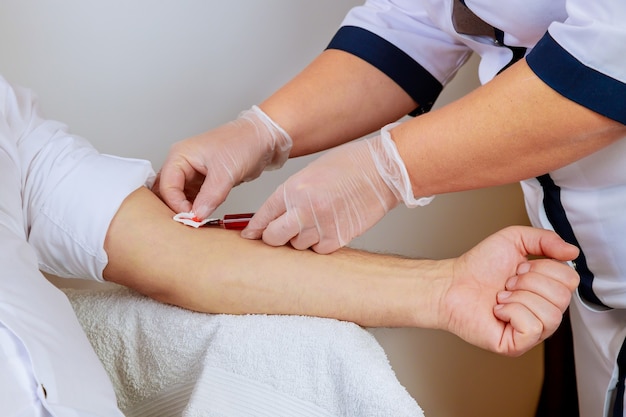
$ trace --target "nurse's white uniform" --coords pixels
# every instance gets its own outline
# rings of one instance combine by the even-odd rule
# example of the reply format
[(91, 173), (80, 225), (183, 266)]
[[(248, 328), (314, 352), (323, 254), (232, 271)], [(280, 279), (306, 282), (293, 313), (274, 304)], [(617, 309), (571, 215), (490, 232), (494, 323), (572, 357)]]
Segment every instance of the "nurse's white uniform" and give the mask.
[[(429, 110), (440, 92), (473, 52), (480, 56), (479, 77), (485, 84), (516, 59), (524, 58), (538, 77), (561, 95), (611, 119), (626, 124), (626, 2), (618, 0), (448, 0), (370, 0), (350, 11), (329, 46), (355, 55), (377, 67), (400, 85), (420, 106), (412, 113), (416, 115)], [(582, 248), (576, 263), (582, 282), (571, 309), (580, 411), (582, 417), (605, 417), (613, 408), (617, 381), (626, 378), (626, 197), (626, 141), (622, 140), (604, 150), (564, 168), (538, 178), (524, 181), (523, 186), (528, 212), (534, 226), (556, 230), (562, 237)]]

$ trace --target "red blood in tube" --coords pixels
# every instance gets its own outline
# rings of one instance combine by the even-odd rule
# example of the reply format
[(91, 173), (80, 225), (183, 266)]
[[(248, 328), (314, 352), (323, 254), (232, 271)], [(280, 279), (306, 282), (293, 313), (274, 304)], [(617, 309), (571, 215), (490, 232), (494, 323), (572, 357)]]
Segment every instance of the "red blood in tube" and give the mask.
[(254, 213), (246, 213), (242, 214), (231, 214), (225, 215), (221, 223), (222, 227), (226, 229), (239, 230), (243, 230), (248, 224)]

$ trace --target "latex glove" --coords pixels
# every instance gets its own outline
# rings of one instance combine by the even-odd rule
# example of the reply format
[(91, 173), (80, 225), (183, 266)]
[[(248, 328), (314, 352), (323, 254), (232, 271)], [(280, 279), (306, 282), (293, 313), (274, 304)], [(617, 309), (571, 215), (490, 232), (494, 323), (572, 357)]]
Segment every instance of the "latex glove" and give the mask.
[[(438, 303), (444, 313), (440, 315), (439, 327), (455, 334), (466, 341), (488, 350), (509, 356), (518, 356), (528, 351), (555, 332), (560, 324), (564, 313), (579, 282), (579, 276), (573, 268), (563, 262), (573, 260), (579, 253), (578, 248), (565, 242), (555, 232), (523, 226), (513, 226), (504, 229), (487, 238), (465, 254), (453, 260), (452, 271), (453, 280)], [(530, 256), (552, 258), (528, 260)]]
[(429, 203), (433, 197), (416, 200), (413, 196), (407, 171), (388, 130), (397, 124), (391, 124), (382, 129), (380, 135), (372, 138), (346, 144), (331, 150), (291, 177), (275, 191), (256, 213), (242, 233), (243, 237), (253, 239), (262, 238), (265, 243), (274, 246), (285, 245), (288, 241), (296, 249), (310, 248), (319, 253), (330, 253), (349, 243), (352, 239), (366, 231), (403, 200), (410, 207)]
[(215, 129), (179, 142), (172, 146), (153, 189), (175, 212), (187, 212), (192, 211), (201, 219), (208, 217), (226, 198), (231, 189), (238, 184), (255, 179), (265, 170), (280, 168), (288, 158), (292, 143), (291, 137), (256, 105), (241, 113), (238, 118)]

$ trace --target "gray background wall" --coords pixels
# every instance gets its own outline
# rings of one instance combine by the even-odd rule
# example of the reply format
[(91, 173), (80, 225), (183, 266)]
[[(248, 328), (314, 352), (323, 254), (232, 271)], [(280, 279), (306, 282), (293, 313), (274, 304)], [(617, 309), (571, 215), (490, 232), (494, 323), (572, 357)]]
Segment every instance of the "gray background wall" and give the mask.
[[(301, 69), (324, 48), (348, 9), (361, 1), (353, 0), (319, 0), (315, 2), (292, 0), (241, 1), (180, 0), (175, 2), (139, 0), (98, 2), (79, 0), (42, 1), (30, 0), (3, 0), (0, 4), (0, 72), (12, 82), (33, 88), (38, 93), (46, 116), (67, 122), (72, 132), (88, 138), (103, 152), (150, 159), (158, 170), (171, 143), (216, 126), (235, 117), (238, 112), (262, 100)], [(398, 377), (431, 417), (527, 417), (533, 415), (541, 380), (541, 346), (518, 359), (500, 357), (472, 347), (441, 331), (416, 329), (379, 329), (372, 331), (386, 349)], [(519, 186), (512, 186), (438, 196), (430, 206), (411, 210), (400, 207), (352, 244), (356, 247), (411, 256), (441, 258), (456, 256), (489, 234), (509, 224), (527, 224)], [(218, 213), (255, 210), (279, 183), (308, 162), (308, 157), (289, 161), (281, 171), (265, 173), (259, 180), (236, 188)], [(474, 58), (441, 97), (439, 106), (477, 86)]]

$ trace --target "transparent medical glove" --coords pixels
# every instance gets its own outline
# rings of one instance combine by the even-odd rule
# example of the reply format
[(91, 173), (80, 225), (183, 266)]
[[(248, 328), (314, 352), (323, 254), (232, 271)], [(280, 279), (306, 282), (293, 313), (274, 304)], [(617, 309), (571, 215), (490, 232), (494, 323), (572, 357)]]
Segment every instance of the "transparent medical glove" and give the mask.
[(199, 219), (207, 217), (225, 200), (231, 189), (241, 183), (255, 179), (265, 170), (280, 168), (288, 158), (292, 143), (291, 137), (256, 105), (241, 113), (238, 118), (212, 130), (176, 143), (172, 146), (153, 190), (176, 212), (186, 212), (193, 211)]
[(275, 191), (256, 213), (242, 233), (243, 237), (253, 239), (262, 238), (265, 243), (275, 246), (283, 245), (289, 242), (297, 249), (311, 248), (318, 253), (330, 253), (344, 246), (378, 222), (386, 213), (402, 202), (411, 207), (428, 204), (433, 197), (419, 199), (414, 198), (406, 168), (389, 133), (394, 124), (382, 129), (379, 136), (346, 144), (329, 151), (292, 176)]

